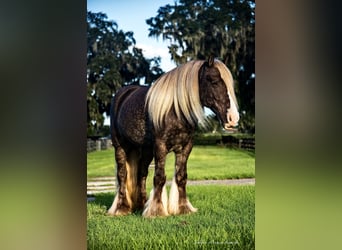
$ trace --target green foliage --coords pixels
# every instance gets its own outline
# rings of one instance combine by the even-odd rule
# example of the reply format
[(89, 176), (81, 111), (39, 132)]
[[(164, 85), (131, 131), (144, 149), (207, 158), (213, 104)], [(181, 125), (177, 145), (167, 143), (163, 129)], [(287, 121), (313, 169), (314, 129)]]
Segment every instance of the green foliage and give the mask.
[(218, 145), (222, 138), (222, 134), (220, 133), (196, 133), (193, 140), (194, 145), (205, 145), (207, 146), (212, 145), (210, 146), (216, 145), (214, 146)]
[(159, 8), (157, 16), (147, 19), (146, 22), (150, 26), (149, 31), (149, 36), (156, 37), (160, 36), (165, 40), (170, 41), (169, 52), (172, 58), (177, 64), (181, 64), (191, 59), (204, 59), (211, 55), (218, 57), (226, 64), (231, 71), (236, 82), (236, 90), (241, 112), (241, 118), (240, 123), (242, 131), (254, 133), (254, 112), (255, 101), (254, 94), (255, 90), (254, 86), (255, 80), (255, 2), (243, 0), (211, 0), (207, 1), (197, 0), (179, 0), (173, 5), (167, 5)]
[(109, 217), (105, 215), (106, 211), (110, 206), (113, 200), (113, 194), (101, 194), (96, 196), (95, 202), (88, 203), (87, 208), (87, 237), (88, 249), (244, 249), (255, 249), (255, 188), (253, 184), (252, 186), (188, 186), (187, 193), (190, 200), (194, 206), (198, 208), (198, 212), (190, 215), (172, 216), (163, 218), (145, 219), (138, 213), (122, 217)]
[(125, 32), (118, 29), (118, 25), (113, 21), (108, 21), (106, 14), (87, 12), (87, 19), (87, 107), (88, 135), (97, 135), (103, 126), (104, 119), (103, 114), (109, 115), (111, 101), (114, 94), (118, 89), (124, 85), (133, 84), (138, 84), (142, 81), (146, 84), (150, 84), (163, 73), (159, 66), (160, 58), (145, 59), (141, 49), (135, 47), (136, 42), (133, 36), (133, 32)]

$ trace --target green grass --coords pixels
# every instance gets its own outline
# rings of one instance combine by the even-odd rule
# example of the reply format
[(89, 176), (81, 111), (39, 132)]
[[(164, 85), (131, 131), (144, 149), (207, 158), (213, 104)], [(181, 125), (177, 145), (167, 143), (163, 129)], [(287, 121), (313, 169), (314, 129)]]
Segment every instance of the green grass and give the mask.
[(122, 217), (109, 217), (105, 215), (107, 209), (110, 207), (113, 200), (113, 194), (102, 194), (96, 195), (96, 201), (87, 204), (87, 237), (88, 249), (206, 249), (242, 249), (246, 250), (255, 248), (254, 237), (255, 214), (254, 199), (255, 191), (254, 184), (250, 186), (189, 186), (187, 189), (189, 199), (196, 208), (198, 208), (198, 212), (190, 215), (172, 216), (163, 218), (145, 219), (138, 213)]
[(87, 154), (87, 177), (89, 178), (93, 177), (108, 176), (114, 176), (115, 174), (114, 165), (115, 167), (114, 150), (115, 149), (107, 149), (109, 150), (96, 151), (88, 153)]
[[(88, 249), (254, 249), (254, 186), (208, 186), (187, 186), (187, 194), (192, 204), (198, 208), (198, 212), (191, 215), (173, 216), (164, 218), (146, 219), (138, 213), (122, 217), (109, 217), (104, 214), (111, 205), (114, 197), (114, 193), (98, 194), (95, 201), (87, 204), (87, 237)], [(245, 151), (216, 146), (195, 146), (189, 158), (188, 165), (188, 176), (189, 180), (212, 179), (227, 179), (234, 178), (255, 177), (255, 154)], [(87, 153), (87, 178), (102, 176), (114, 176), (114, 149), (103, 151)], [(166, 173), (168, 181), (172, 178), (174, 170), (174, 154), (169, 154), (166, 163)], [(147, 179), (147, 192), (151, 191), (154, 170), (152, 168)]]
[[(188, 162), (188, 176), (189, 180), (212, 179), (227, 179), (240, 178), (255, 177), (255, 161), (254, 154), (246, 151), (226, 148), (217, 146), (195, 146), (190, 154)], [(172, 162), (169, 161), (166, 168), (166, 172), (168, 176), (173, 176), (174, 168), (173, 166), (174, 162), (174, 155), (170, 154), (167, 160), (173, 158)]]
[[(254, 153), (248, 152), (246, 151), (216, 146), (195, 146), (190, 155), (188, 162), (188, 180), (213, 179), (225, 179), (242, 178), (255, 177), (255, 160)], [(93, 152), (87, 154), (87, 177), (89, 178), (101, 176), (115, 176), (114, 162), (114, 149), (109, 150)], [(165, 169), (167, 177), (170, 181), (174, 173), (174, 154), (170, 153), (167, 158)], [(154, 174), (149, 172), (149, 176)]]

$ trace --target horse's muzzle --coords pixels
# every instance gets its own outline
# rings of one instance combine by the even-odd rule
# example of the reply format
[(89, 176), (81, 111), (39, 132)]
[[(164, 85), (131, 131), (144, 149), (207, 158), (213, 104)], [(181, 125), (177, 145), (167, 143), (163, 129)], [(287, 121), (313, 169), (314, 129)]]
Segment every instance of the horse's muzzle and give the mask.
[(237, 131), (237, 129), (239, 118), (239, 113), (237, 112), (233, 113), (228, 110), (227, 114), (227, 118), (228, 122), (224, 124), (224, 129), (228, 131)]
[(224, 125), (224, 129), (227, 131), (237, 131), (237, 129), (238, 131), (237, 126), (232, 126), (231, 124), (227, 123), (225, 124)]

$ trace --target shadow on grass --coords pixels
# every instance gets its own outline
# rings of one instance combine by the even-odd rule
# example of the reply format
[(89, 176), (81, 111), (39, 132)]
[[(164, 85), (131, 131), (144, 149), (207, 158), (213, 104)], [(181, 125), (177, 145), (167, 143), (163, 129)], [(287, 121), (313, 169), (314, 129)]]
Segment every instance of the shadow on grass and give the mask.
[(92, 195), (88, 195), (88, 199), (90, 198), (94, 198), (94, 200), (88, 201), (88, 204), (93, 204), (101, 206), (105, 206), (108, 210), (112, 204), (112, 203), (114, 199), (114, 193), (99, 193), (101, 194)]
[[(92, 195), (88, 196), (88, 200), (90, 197), (95, 199), (92, 200), (87, 202), (89, 204), (93, 204), (102, 208), (106, 207), (105, 208), (106, 212), (111, 206), (115, 197), (115, 194), (113, 193), (99, 193), (101, 194)], [(132, 215), (136, 215), (141, 216), (143, 212), (142, 210), (138, 210), (131, 213)]]
[[(107, 193), (101, 193), (89, 195), (87, 195), (88, 200), (87, 203), (90, 204), (95, 204), (101, 206), (106, 206), (108, 210), (112, 204), (115, 197), (115, 193), (113, 192), (109, 192)], [(192, 192), (188, 192), (187, 195), (188, 199), (191, 200), (193, 199), (193, 194)], [(170, 185), (168, 185), (166, 186), (168, 195), (169, 195), (170, 189)]]

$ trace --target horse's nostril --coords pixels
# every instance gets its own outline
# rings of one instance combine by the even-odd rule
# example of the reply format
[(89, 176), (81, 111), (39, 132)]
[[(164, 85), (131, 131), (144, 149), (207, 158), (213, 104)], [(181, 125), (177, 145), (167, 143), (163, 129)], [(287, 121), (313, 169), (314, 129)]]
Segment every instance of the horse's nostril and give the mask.
[(232, 125), (233, 126), (237, 126), (238, 122), (240, 117), (239, 118), (239, 114), (238, 112), (234, 112), (234, 110), (232, 110), (228, 109), (227, 115), (227, 119), (228, 123)]
[(231, 114), (229, 112), (227, 116), (228, 123), (231, 123), (233, 120), (233, 118)]

